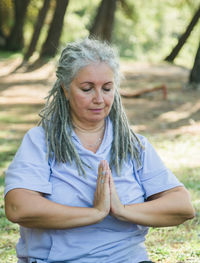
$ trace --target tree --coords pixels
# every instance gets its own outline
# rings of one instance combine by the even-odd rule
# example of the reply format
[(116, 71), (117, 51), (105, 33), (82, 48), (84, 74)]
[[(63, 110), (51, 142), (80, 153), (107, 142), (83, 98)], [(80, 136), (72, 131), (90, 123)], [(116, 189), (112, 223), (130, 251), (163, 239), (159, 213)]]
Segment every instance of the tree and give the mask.
[(177, 44), (173, 49), (171, 52), (164, 60), (169, 62), (173, 62), (176, 57), (183, 46), (187, 40), (191, 33), (193, 29), (197, 23), (200, 17), (200, 5), (199, 7), (195, 13), (193, 17), (187, 27), (185, 31), (180, 37)]
[(26, 61), (31, 57), (34, 52), (40, 35), (41, 29), (44, 23), (47, 13), (49, 9), (50, 4), (50, 0), (44, 0), (43, 5), (39, 12), (35, 26), (35, 27), (30, 43), (26, 53), (25, 53), (24, 57), (24, 61)]
[(3, 31), (3, 12), (4, 14), (3, 10), (4, 12), (3, 8), (3, 4), (4, 3), (0, 2), (0, 47), (4, 46), (5, 44), (5, 38), (6, 40), (5, 35)]
[(69, 1), (70, 0), (57, 0), (56, 2), (56, 6), (52, 21), (49, 28), (48, 33), (46, 40), (43, 45), (40, 54), (40, 59), (46, 57), (51, 57), (55, 56), (59, 44), (59, 40), (61, 35), (64, 19), (65, 14)]
[(14, 24), (13, 26), (10, 34), (6, 40), (6, 42), (5, 49), (11, 51), (18, 51), (23, 49), (24, 45), (23, 30), (25, 19), (27, 8), (29, 4), (30, 0), (14, 0)]
[(96, 16), (90, 30), (90, 36), (98, 37), (99, 38), (103, 40), (111, 41), (113, 25), (114, 25), (114, 20), (115, 12), (118, 0), (102, 0), (98, 8)]
[(200, 42), (199, 44), (199, 48), (198, 46), (197, 52), (195, 58), (193, 67), (190, 73), (189, 80), (189, 87), (191, 87), (195, 89), (199, 89), (200, 87)]

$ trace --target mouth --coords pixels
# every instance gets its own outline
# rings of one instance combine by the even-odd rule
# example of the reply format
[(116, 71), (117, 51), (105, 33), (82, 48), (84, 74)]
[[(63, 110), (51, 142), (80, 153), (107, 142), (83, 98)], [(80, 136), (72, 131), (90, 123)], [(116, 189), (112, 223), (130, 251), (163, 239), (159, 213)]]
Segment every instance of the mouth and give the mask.
[(94, 112), (98, 113), (102, 111), (104, 109), (102, 108), (99, 108), (95, 109), (91, 109), (92, 112)]

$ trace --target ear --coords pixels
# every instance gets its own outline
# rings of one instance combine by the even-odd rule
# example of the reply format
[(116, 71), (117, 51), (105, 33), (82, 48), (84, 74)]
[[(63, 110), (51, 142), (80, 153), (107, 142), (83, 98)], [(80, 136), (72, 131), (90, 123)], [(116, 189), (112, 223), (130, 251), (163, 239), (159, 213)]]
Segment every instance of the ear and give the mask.
[(69, 97), (69, 92), (64, 88), (64, 84), (62, 82), (61, 86), (65, 95), (65, 96), (68, 101)]

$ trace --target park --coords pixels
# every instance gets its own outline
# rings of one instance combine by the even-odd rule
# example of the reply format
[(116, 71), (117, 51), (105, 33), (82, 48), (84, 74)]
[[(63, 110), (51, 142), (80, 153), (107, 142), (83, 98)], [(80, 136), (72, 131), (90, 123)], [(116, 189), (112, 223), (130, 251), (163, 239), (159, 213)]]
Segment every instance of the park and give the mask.
[(158, 152), (165, 164), (188, 189), (196, 214), (194, 218), (178, 226), (172, 227), (151, 227), (147, 236), (146, 245), (150, 257), (153, 262), (166, 263), (200, 263), (200, 87), (200, 62), (199, 27), (200, 7), (197, 1), (180, 1), (172, 4), (170, 0), (160, 3), (156, 1), (130, 1), (126, 0), (98, 1), (70, 1), (63, 0), (55, 1), (15, 0), (17, 1), (0, 1), (0, 14), (4, 13), (0, 22), (0, 146), (0, 263), (12, 263), (17, 262), (15, 247), (19, 237), (19, 226), (8, 221), (5, 215), (4, 198), (4, 182), (5, 172), (14, 157), (24, 135), (28, 130), (37, 125), (40, 119), (38, 114), (44, 106), (45, 98), (56, 79), (55, 70), (57, 63), (59, 51), (69, 42), (90, 36), (96, 36), (111, 43), (118, 49), (123, 77), (120, 88), (122, 100), (130, 125), (134, 132), (146, 136)]

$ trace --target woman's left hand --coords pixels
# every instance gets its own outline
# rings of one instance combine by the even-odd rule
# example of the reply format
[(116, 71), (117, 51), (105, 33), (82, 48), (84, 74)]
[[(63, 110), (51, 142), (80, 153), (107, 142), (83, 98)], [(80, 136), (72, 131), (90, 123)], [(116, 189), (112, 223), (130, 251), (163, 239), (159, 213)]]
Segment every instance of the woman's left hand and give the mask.
[(110, 172), (110, 192), (111, 196), (110, 201), (111, 204), (109, 205), (111, 206), (110, 209), (110, 214), (118, 219), (122, 220), (121, 214), (122, 216), (123, 214), (124, 206), (121, 202), (117, 193), (117, 192), (114, 181), (112, 177), (112, 175)]

